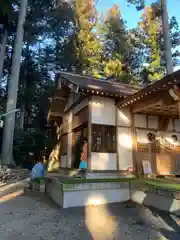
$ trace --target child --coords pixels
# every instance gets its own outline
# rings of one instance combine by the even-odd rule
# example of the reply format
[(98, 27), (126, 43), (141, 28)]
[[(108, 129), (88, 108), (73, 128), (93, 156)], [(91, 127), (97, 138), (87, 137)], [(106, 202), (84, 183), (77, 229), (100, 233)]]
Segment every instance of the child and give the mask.
[(80, 164), (79, 168), (85, 170), (87, 170), (87, 150), (88, 152), (87, 138), (84, 138), (84, 143), (83, 144), (82, 151), (81, 155)]
[(29, 186), (30, 189), (34, 188), (33, 187), (33, 183), (36, 182), (40, 184), (40, 179), (43, 178), (44, 178), (45, 172), (45, 167), (42, 160), (39, 160), (34, 166), (32, 169), (30, 181)]

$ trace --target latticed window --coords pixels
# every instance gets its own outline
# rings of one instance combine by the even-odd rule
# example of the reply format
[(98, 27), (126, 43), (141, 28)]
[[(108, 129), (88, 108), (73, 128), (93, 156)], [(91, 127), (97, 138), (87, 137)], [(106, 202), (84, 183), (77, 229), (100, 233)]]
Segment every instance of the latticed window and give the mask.
[(151, 143), (151, 152), (154, 153), (160, 153), (160, 146), (159, 141), (154, 141), (156, 142)]
[(148, 152), (149, 151), (149, 147), (148, 144), (145, 143), (141, 143), (137, 142), (137, 152)]
[(160, 146), (158, 141), (154, 141), (156, 142), (151, 143), (150, 147), (148, 143), (139, 143), (138, 141), (137, 146), (137, 152), (142, 152), (146, 153), (150, 151), (150, 149), (152, 153), (159, 153), (160, 151)]
[(93, 124), (92, 127), (92, 152), (103, 152), (112, 153), (116, 153), (116, 128), (115, 126), (99, 125)]

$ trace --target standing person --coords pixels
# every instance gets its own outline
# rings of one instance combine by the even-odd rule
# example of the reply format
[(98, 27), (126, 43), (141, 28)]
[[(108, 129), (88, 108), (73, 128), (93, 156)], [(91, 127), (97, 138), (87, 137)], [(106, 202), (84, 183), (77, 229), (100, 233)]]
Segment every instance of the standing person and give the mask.
[(37, 163), (36, 163), (32, 169), (30, 181), (29, 186), (30, 189), (34, 188), (33, 187), (33, 183), (36, 182), (39, 184), (40, 184), (40, 181), (43, 177), (44, 179), (45, 173), (45, 166), (43, 162), (44, 161), (39, 159)]
[(88, 146), (88, 142), (87, 138), (84, 138), (83, 143), (82, 151), (81, 156), (79, 168), (82, 170), (87, 170), (87, 158)]

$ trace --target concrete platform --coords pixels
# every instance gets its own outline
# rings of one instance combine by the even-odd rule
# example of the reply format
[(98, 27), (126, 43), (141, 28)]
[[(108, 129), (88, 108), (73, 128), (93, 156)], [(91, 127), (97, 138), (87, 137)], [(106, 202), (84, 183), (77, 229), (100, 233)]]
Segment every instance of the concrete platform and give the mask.
[(175, 190), (171, 189), (167, 189), (153, 186), (149, 186), (141, 183), (135, 182), (131, 182), (130, 185), (130, 196), (131, 200), (139, 204), (142, 204), (146, 206), (150, 206), (160, 210), (175, 214), (175, 215), (180, 216), (180, 191)]
[(57, 204), (63, 208), (76, 207), (94, 205), (100, 205), (110, 203), (120, 202), (124, 202), (130, 199), (129, 181), (119, 182), (120, 181), (114, 182), (99, 182), (77, 183), (79, 182), (69, 184), (61, 182), (61, 181), (55, 178), (47, 178), (46, 183), (45, 191), (46, 195), (50, 196), (53, 201)]
[[(130, 174), (125, 171), (94, 171), (88, 170), (86, 174), (86, 179), (103, 179), (107, 178), (108, 179), (123, 178), (128, 177), (126, 178), (134, 177), (134, 176)], [(62, 168), (61, 168), (57, 171), (59, 172), (49, 173), (48, 172), (48, 176), (59, 176), (67, 178), (71, 178), (76, 175), (77, 175), (78, 171), (78, 169)]]

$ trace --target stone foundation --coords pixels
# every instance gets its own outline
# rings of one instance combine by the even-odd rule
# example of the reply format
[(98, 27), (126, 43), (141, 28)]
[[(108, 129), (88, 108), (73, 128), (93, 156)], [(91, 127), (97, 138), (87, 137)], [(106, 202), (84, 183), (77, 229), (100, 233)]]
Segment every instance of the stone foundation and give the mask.
[(65, 184), (61, 182), (54, 178), (46, 180), (46, 184), (45, 193), (52, 198), (52, 200), (60, 206), (64, 208), (72, 207), (85, 206), (94, 205), (98, 205), (117, 202), (122, 202), (126, 201), (130, 199), (129, 186), (129, 182), (111, 182), (89, 183), (83, 183)]
[[(86, 175), (86, 179), (108, 179), (123, 178), (127, 177), (128, 178), (134, 177), (133, 175), (129, 174), (128, 174), (124, 171), (125, 172), (117, 171), (90, 171), (88, 170)], [(77, 169), (60, 168), (58, 172), (56, 174), (57, 176), (68, 177), (72, 177), (77, 174)]]
[(148, 206), (154, 207), (157, 209), (175, 214), (175, 215), (180, 216), (180, 191), (176, 191), (171, 189), (167, 189), (159, 188), (153, 186), (149, 186), (145, 184), (137, 182), (131, 182), (130, 185), (130, 192), (131, 200), (137, 203), (142, 204)]
[(63, 208), (73, 207), (94, 205), (98, 205), (117, 202), (123, 202), (131, 200), (137, 203), (145, 205), (154, 207), (160, 210), (166, 211), (180, 216), (180, 191), (176, 191), (171, 189), (165, 189), (152, 186), (143, 183), (143, 181), (132, 181), (130, 179), (114, 182), (109, 181), (105, 182), (95, 182), (95, 179), (89, 180), (85, 183), (79, 182), (79, 184), (77, 180), (72, 183), (65, 183), (57, 178), (46, 178), (46, 184), (45, 193), (56, 203)]

